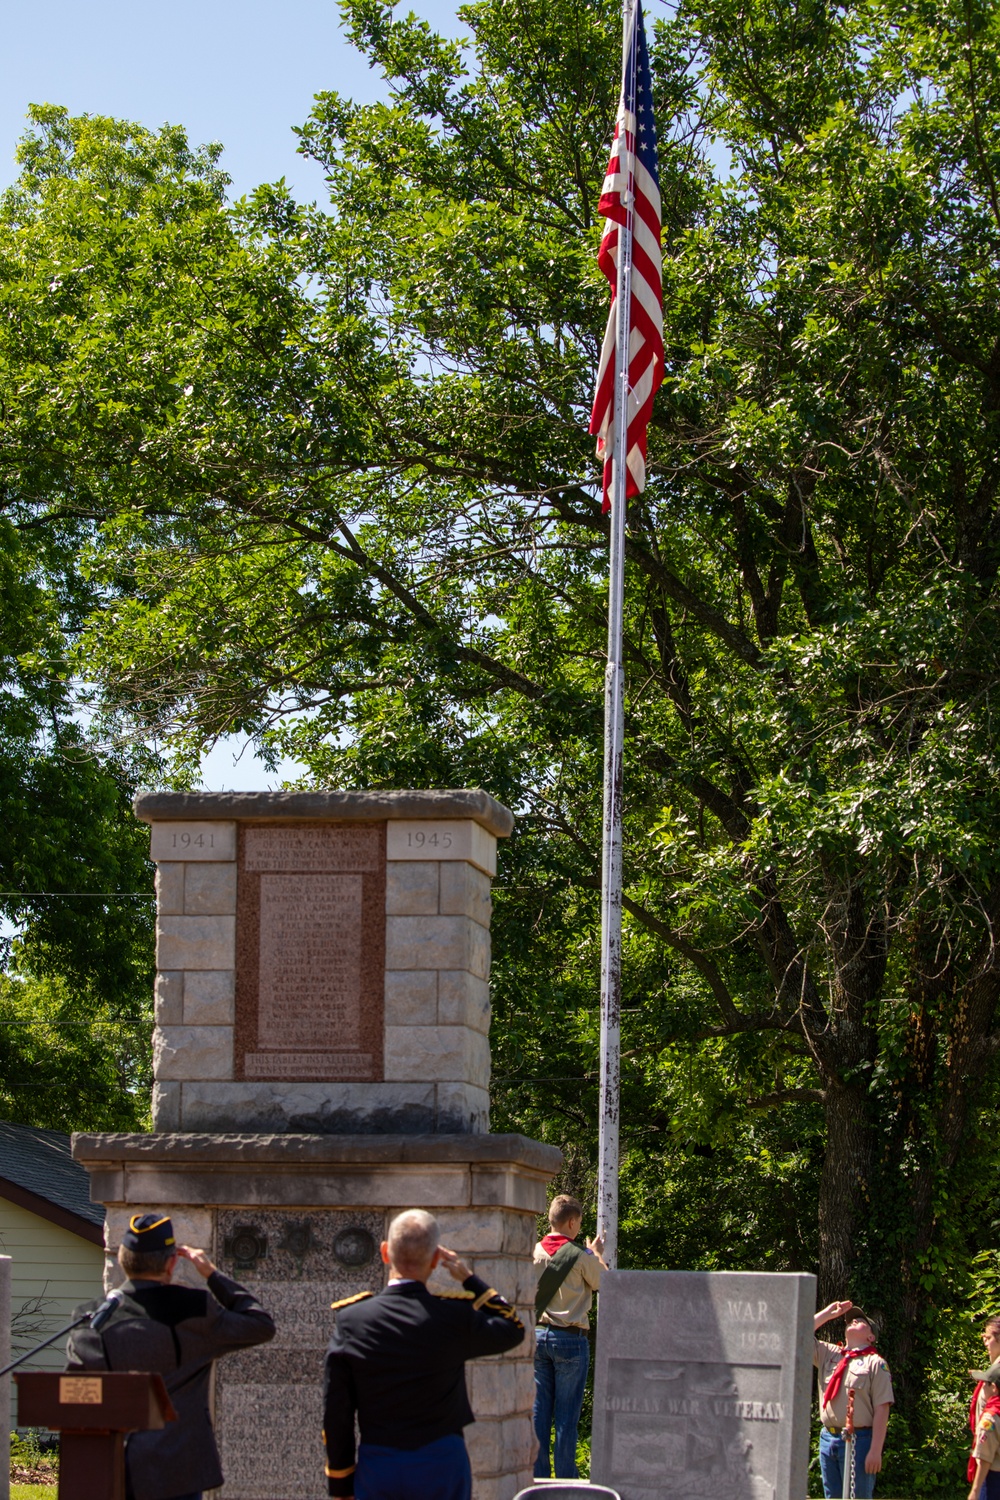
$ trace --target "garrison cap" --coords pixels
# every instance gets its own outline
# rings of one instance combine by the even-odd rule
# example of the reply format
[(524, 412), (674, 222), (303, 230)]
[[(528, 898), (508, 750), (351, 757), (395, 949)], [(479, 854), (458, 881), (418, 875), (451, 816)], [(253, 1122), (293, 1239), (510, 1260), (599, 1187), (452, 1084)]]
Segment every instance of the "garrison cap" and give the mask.
[(144, 1253), (162, 1253), (173, 1250), (176, 1245), (172, 1223), (169, 1217), (159, 1216), (154, 1213), (131, 1216), (128, 1228), (122, 1236), (121, 1245), (128, 1250)]
[(983, 1372), (969, 1372), (975, 1374), (979, 1379), (996, 1384), (1000, 1384), (1000, 1360), (996, 1360)]

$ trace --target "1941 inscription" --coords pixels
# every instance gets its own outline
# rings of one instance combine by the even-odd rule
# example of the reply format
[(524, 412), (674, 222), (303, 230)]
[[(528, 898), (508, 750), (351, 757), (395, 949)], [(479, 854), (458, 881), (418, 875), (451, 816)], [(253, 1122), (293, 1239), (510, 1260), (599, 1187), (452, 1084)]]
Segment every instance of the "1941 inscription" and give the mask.
[(385, 891), (383, 827), (382, 826), (265, 825), (242, 830), (237, 923), (237, 1076), (263, 1081), (369, 1081), (381, 1075)]

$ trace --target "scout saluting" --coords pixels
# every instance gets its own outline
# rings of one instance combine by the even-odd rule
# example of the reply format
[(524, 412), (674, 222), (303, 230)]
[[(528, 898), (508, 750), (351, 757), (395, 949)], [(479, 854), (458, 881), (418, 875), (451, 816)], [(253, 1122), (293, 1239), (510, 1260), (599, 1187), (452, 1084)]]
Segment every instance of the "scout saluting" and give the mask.
[(819, 1376), (822, 1431), (820, 1437), (820, 1462), (825, 1497), (838, 1500), (844, 1493), (846, 1447), (843, 1436), (849, 1392), (854, 1393), (854, 1495), (860, 1500), (869, 1500), (874, 1493), (875, 1477), (881, 1468), (883, 1448), (890, 1407), (894, 1400), (890, 1371), (875, 1347), (871, 1326), (865, 1314), (850, 1301), (834, 1302), (814, 1316), (814, 1331), (835, 1318), (847, 1315), (844, 1346), (814, 1339), (814, 1361)]
[[(471, 1500), (471, 1472), (462, 1429), (474, 1420), (466, 1391), (464, 1366), (467, 1359), (501, 1353), (523, 1342), (525, 1330), (512, 1307), (454, 1254), (439, 1244), (437, 1223), (430, 1214), (415, 1209), (394, 1218), (380, 1252), (391, 1276), (382, 1294), (363, 1293), (333, 1305), (337, 1312), (336, 1328), (326, 1356), (324, 1388), (328, 1494), (358, 1500)], [(428, 1290), (426, 1280), (440, 1263), (462, 1284), (462, 1290), (438, 1295)], [(360, 1428), (360, 1444), (355, 1451), (355, 1414)]]

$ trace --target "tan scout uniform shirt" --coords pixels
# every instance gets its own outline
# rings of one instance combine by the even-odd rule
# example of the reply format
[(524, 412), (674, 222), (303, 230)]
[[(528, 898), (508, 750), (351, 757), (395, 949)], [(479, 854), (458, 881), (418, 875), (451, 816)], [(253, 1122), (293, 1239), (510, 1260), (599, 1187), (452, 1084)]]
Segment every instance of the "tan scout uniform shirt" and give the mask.
[[(602, 1266), (595, 1255), (584, 1252), (577, 1260), (562, 1283), (540, 1320), (541, 1325), (589, 1329), (589, 1315), (594, 1293), (599, 1288)], [(533, 1261), (538, 1276), (551, 1259), (539, 1241), (534, 1248)]]
[(876, 1353), (852, 1359), (846, 1370), (836, 1399), (828, 1406), (823, 1403), (823, 1391), (846, 1350), (841, 1347), (815, 1338), (814, 1343), (814, 1364), (817, 1368), (821, 1419), (824, 1426), (833, 1429), (841, 1429), (846, 1421), (848, 1394), (851, 1389), (855, 1392), (853, 1423), (856, 1428), (872, 1427), (875, 1407), (895, 1402), (890, 1373), (884, 1360)]
[(997, 1412), (990, 1412), (978, 1417), (977, 1422), (973, 1457), (977, 1462), (981, 1460), (987, 1462), (991, 1472), (1000, 1471), (1000, 1423)]

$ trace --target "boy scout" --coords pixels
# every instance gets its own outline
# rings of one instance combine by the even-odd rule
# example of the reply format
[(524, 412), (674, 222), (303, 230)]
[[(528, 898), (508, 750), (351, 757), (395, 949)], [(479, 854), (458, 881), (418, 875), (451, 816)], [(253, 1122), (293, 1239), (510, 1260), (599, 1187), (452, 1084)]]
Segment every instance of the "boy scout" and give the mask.
[[(471, 1472), (462, 1429), (474, 1420), (466, 1391), (464, 1367), (467, 1359), (501, 1353), (524, 1341), (524, 1328), (510, 1304), (471, 1272), (455, 1253), (439, 1244), (437, 1221), (425, 1211), (413, 1210), (395, 1217), (380, 1252), (391, 1273), (386, 1288), (377, 1296), (364, 1292), (333, 1305), (338, 1317), (325, 1362), (325, 1438), (329, 1495), (365, 1500), (471, 1500)], [(436, 1294), (427, 1289), (426, 1280), (441, 1263), (463, 1290)], [(356, 1449), (356, 1419), (361, 1443)]]
[(875, 1477), (880, 1471), (889, 1410), (894, 1400), (891, 1377), (886, 1363), (877, 1352), (870, 1324), (863, 1311), (849, 1300), (832, 1303), (814, 1316), (814, 1332), (833, 1319), (846, 1315), (845, 1345), (835, 1345), (814, 1338), (814, 1364), (818, 1369), (822, 1431), (820, 1437), (820, 1463), (825, 1496), (832, 1500), (842, 1497), (846, 1446), (842, 1434), (847, 1412), (848, 1392), (854, 1391), (854, 1493), (858, 1500), (869, 1500), (874, 1493)]
[(980, 1495), (986, 1500), (1000, 1500), (1000, 1360), (996, 1360), (984, 1373), (981, 1393), (983, 1404), (976, 1424), (973, 1449), (969, 1462), (967, 1477), (971, 1485), (968, 1500), (979, 1500)]

